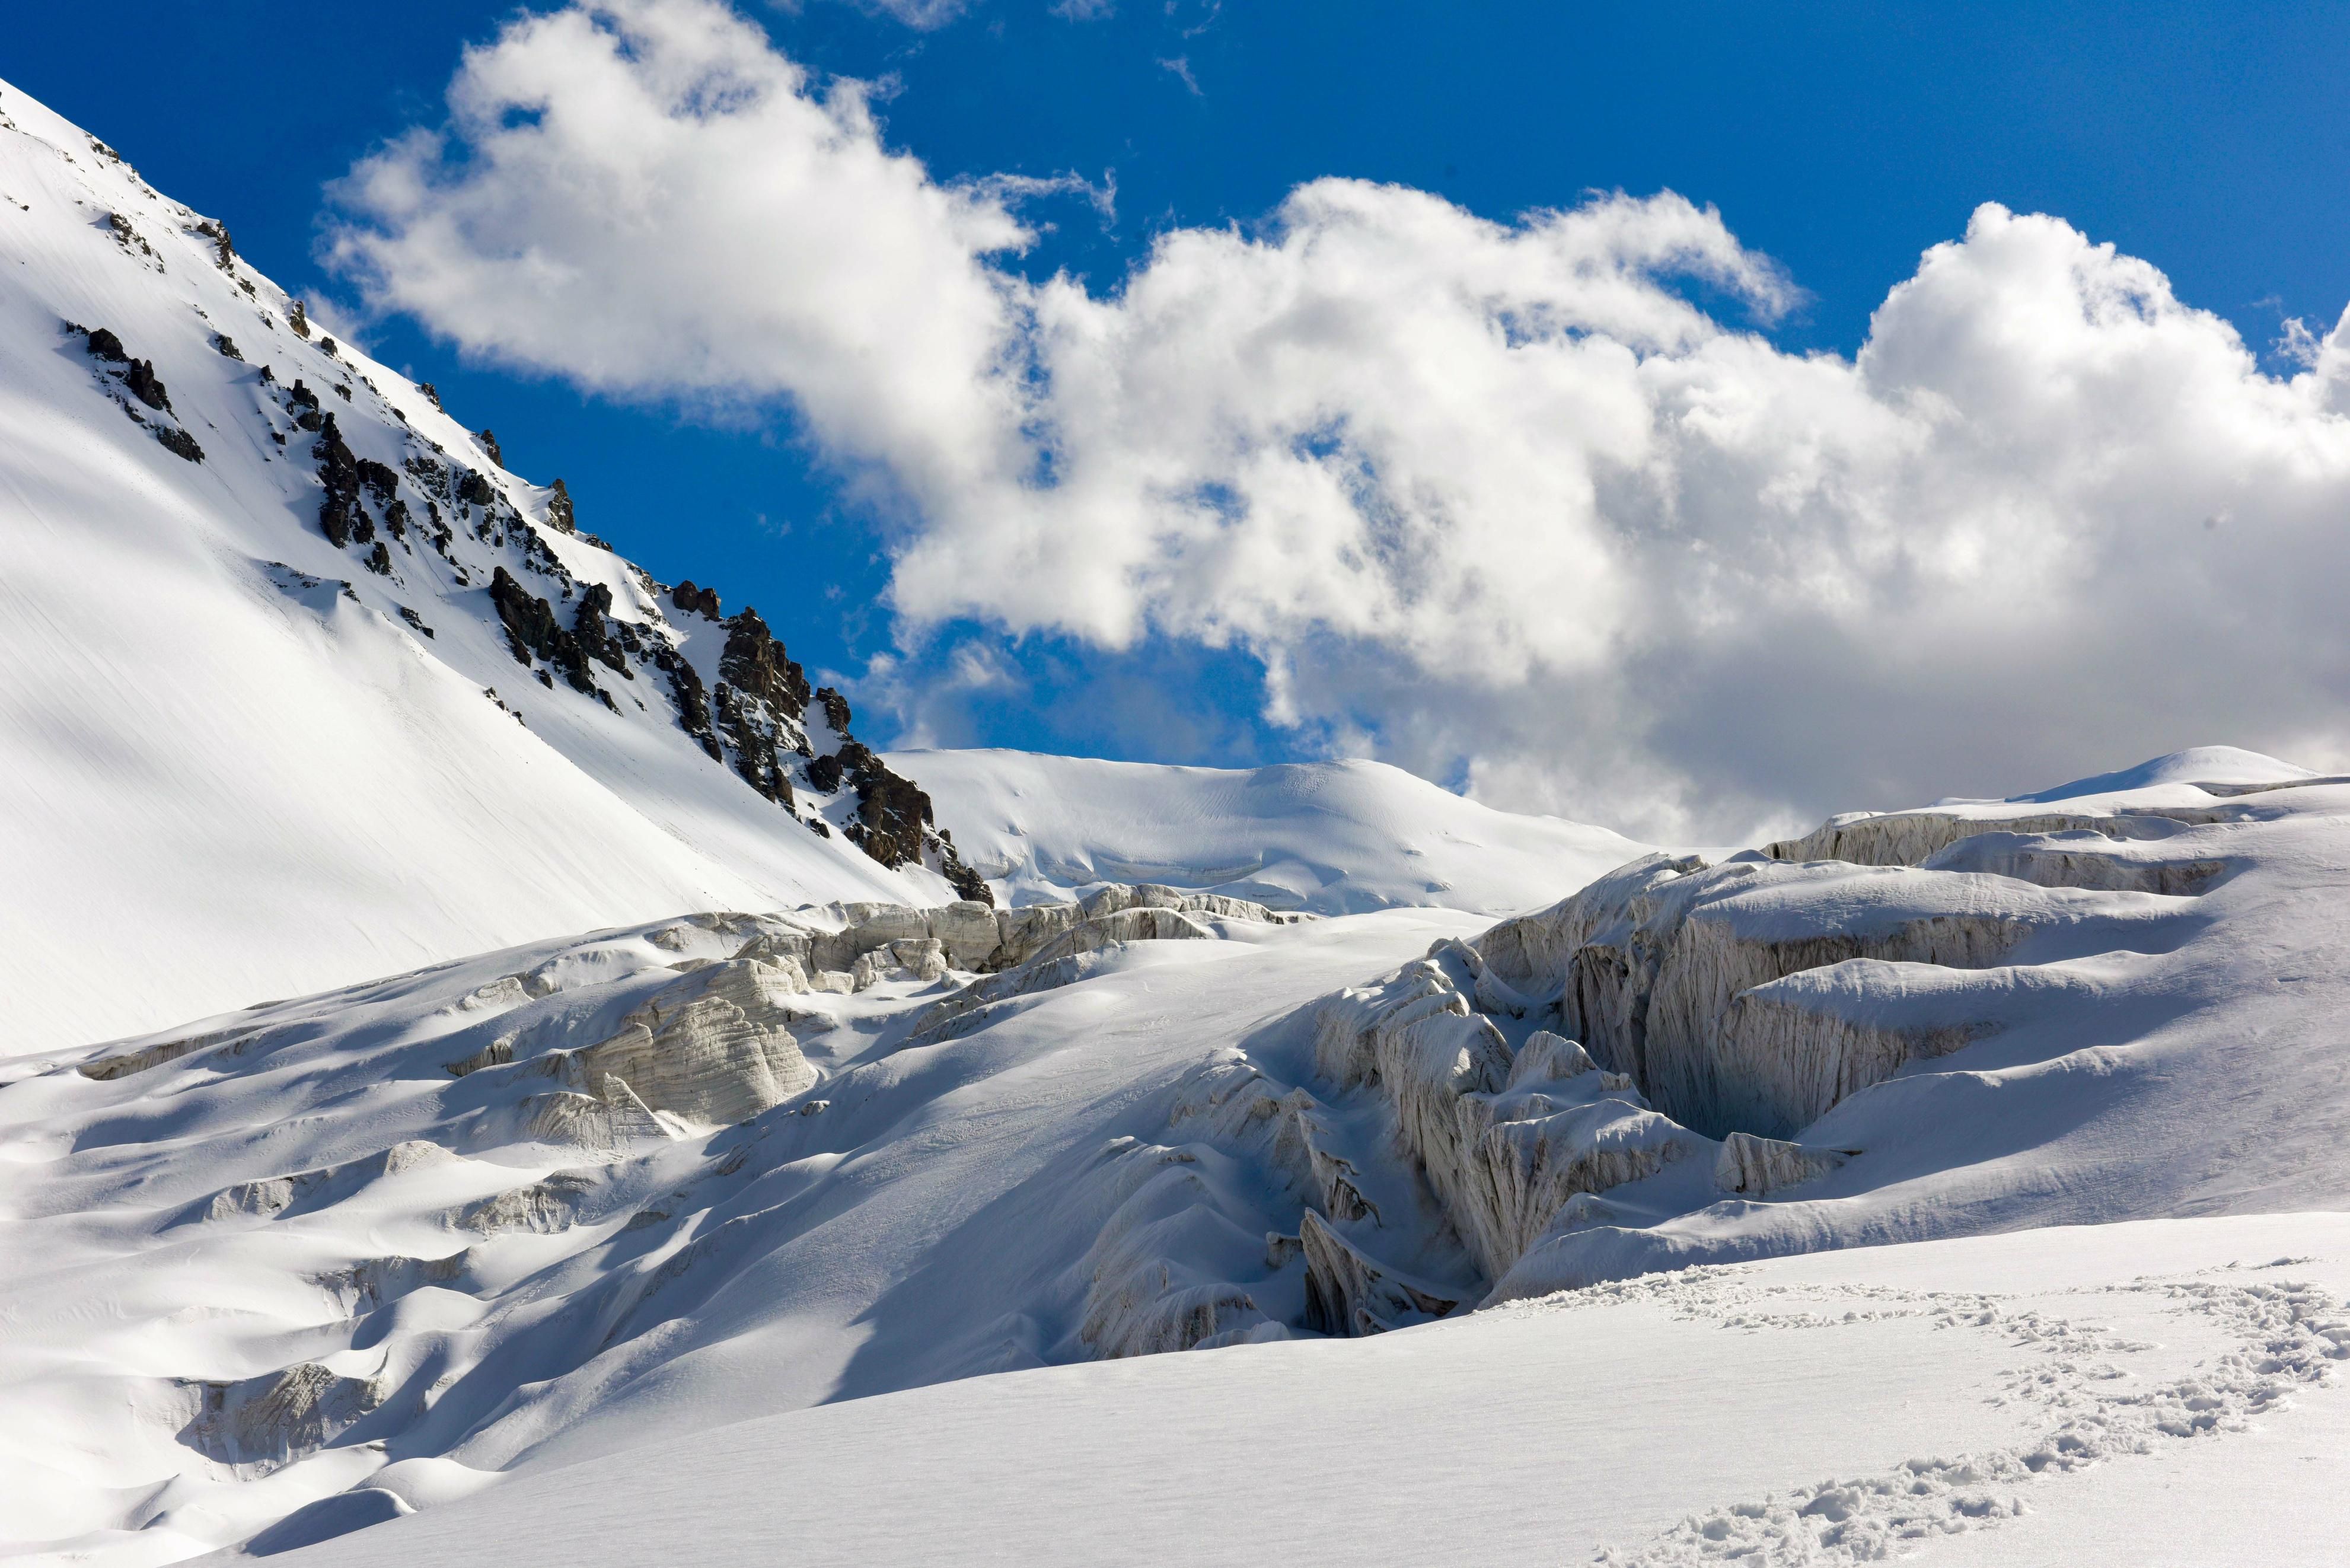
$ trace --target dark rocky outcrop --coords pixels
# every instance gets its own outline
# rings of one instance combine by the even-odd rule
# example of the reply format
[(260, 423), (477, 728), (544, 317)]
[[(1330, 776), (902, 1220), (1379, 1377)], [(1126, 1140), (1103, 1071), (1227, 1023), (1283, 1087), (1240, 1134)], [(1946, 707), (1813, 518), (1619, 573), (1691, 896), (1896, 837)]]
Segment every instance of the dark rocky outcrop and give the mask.
[(157, 440), (167, 450), (190, 462), (200, 463), (204, 461), (204, 454), (202, 448), (185, 430), (159, 428), (155, 432)]
[(848, 826), (848, 836), (878, 862), (894, 867), (920, 862), (925, 831), (932, 823), (932, 805), (925, 791), (890, 769), (860, 742), (845, 742), (839, 755), (858, 794), (857, 820)]
[(287, 318), (288, 324), (297, 337), (307, 340), (310, 335), (310, 327), (307, 321), (305, 303), (298, 298), (290, 303)]
[(817, 690), (816, 698), (827, 723), (837, 734), (845, 739), (850, 735), (853, 719), (850, 706), (843, 695), (834, 689), (828, 687)]
[(679, 711), (680, 724), (714, 761), (723, 762), (723, 750), (712, 729), (712, 715), (706, 688), (693, 666), (671, 646), (657, 640), (652, 654), (654, 662), (669, 679), (672, 698)]
[(715, 591), (705, 587), (698, 588), (690, 578), (677, 586), (671, 592), (671, 601), (674, 607), (686, 612), (697, 612), (714, 621), (721, 619), (720, 599)]
[(224, 224), (216, 220), (205, 219), (195, 224), (195, 232), (212, 240), (214, 247), (216, 264), (223, 271), (233, 272), (236, 254), (230, 234)]
[(440, 397), (434, 385), (429, 382), (419, 382), (416, 389), (435, 409), (445, 412)]
[(326, 492), (320, 506), (319, 525), (326, 536), (339, 548), (355, 541), (364, 544), (374, 540), (374, 525), (360, 501), (360, 476), (359, 462), (342, 438), (331, 413), (323, 417), (314, 452), (319, 465), (319, 477)]
[(780, 746), (777, 719), (765, 703), (723, 680), (714, 691), (717, 724), (735, 748), (737, 772), (755, 791), (788, 808), (794, 805), (795, 794), (783, 757), (786, 749)]
[(720, 680), (771, 705), (779, 715), (797, 721), (812, 693), (801, 666), (789, 659), (782, 642), (774, 639), (769, 628), (754, 609), (748, 607), (725, 622), (730, 633), (720, 661)]
[(942, 847), (942, 874), (960, 898), (990, 906), (993, 905), (993, 895), (985, 879), (977, 870), (962, 862), (946, 830), (941, 828), (937, 833)]
[(298, 428), (312, 432), (321, 431), (323, 421), (317, 394), (298, 376), (286, 394), (286, 405)]
[(492, 601), (509, 637), (510, 649), (519, 662), (529, 666), (533, 654), (563, 671), (570, 686), (586, 694), (601, 694), (588, 669), (588, 652), (576, 633), (560, 626), (548, 601), (527, 591), (504, 566), (496, 568), (491, 590)]
[(598, 659), (628, 679), (634, 679), (617, 623), (610, 619), (613, 599), (609, 587), (597, 583), (588, 587), (575, 618), (574, 634), (586, 655)]
[(550, 485), (551, 493), (546, 507), (546, 521), (550, 525), (566, 534), (577, 533), (574, 506), (565, 481), (557, 476)]
[(397, 473), (387, 465), (371, 460), (360, 459), (355, 463), (359, 483), (381, 504), (388, 504), (395, 498), (399, 480)]
[(234, 339), (224, 334), (215, 334), (214, 346), (217, 351), (225, 358), (242, 362), (244, 358)]
[(109, 329), (100, 327), (87, 330), (87, 350), (92, 357), (105, 362), (120, 364), (127, 362), (129, 357), (119, 337)]
[(493, 505), (499, 496), (494, 485), (482, 474), (469, 469), (459, 471), (455, 487), (455, 498), (465, 504), (485, 507)]
[(754, 608), (747, 607), (725, 622), (729, 635), (721, 657), (715, 704), (718, 723), (735, 748), (738, 773), (761, 794), (789, 807), (795, 798), (785, 755), (798, 747), (790, 732), (803, 714), (811, 693), (806, 676)]
[(485, 428), (476, 433), (476, 439), (492, 462), (504, 468), (502, 452), (492, 430)]
[(123, 377), (126, 389), (149, 408), (169, 412), (171, 405), (167, 390), (156, 375), (151, 360), (132, 359), (128, 362)]

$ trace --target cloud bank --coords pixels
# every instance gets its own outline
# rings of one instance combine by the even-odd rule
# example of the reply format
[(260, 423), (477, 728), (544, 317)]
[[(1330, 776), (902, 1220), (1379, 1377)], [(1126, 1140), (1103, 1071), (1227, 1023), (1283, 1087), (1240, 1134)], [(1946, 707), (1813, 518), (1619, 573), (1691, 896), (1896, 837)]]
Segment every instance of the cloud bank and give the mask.
[(1856, 357), (1785, 353), (1764, 334), (1797, 290), (1709, 210), (1675, 195), (1600, 197), (1496, 223), (1417, 190), (1329, 179), (1298, 188), (1260, 226), (1167, 233), (1111, 293), (1019, 275), (1018, 184), (942, 185), (886, 142), (857, 83), (820, 84), (713, 0), (611, 0), (520, 20), (467, 57), (449, 92), (449, 123), (392, 142), (352, 171), (332, 253), (378, 310), (404, 312), (470, 351), (621, 397), (791, 408), (817, 448), (863, 483), (893, 543), (893, 604), (911, 640), (949, 621), (1075, 638), (1110, 650), (1168, 638), (1246, 650), (1264, 663), (1268, 711), (1514, 806), (1554, 809), (1662, 836), (1723, 836), (1841, 806), (2033, 784), (2192, 742), (2224, 742), (2350, 762), (2350, 649), (2337, 629), (2350, 561), (2350, 322), (2296, 340), (2297, 373), (2269, 375), (2226, 321), (2180, 303), (2160, 272), (2052, 218), (1984, 206), (1885, 299)]

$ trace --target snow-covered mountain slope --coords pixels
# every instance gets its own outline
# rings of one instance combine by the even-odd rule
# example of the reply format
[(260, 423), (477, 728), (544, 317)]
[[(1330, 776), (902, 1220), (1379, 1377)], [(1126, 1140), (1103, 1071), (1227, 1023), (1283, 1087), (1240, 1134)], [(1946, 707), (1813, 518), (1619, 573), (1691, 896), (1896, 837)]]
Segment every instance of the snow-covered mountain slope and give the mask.
[(1310, 998), (1474, 927), (1456, 912), (1411, 910), (1287, 924), (1233, 901), (1165, 895), (1127, 909), (1123, 891), (1079, 909), (880, 909), (695, 919), (521, 949), (246, 1014), (238, 1026), (19, 1063), (0, 1093), (0, 1150), (10, 1162), (0, 1234), (0, 1540), (37, 1560), (166, 1561), (236, 1540), (385, 1469), (447, 1491), (723, 1422), (981, 1372), (1290, 1331), (1305, 1286), (1295, 1259), (1268, 1267), (1265, 1232), (1295, 1225), (1288, 1184), (1170, 1131), (1171, 1117), (1212, 1119), (1240, 1051)]
[(577, 529), (567, 492), (521, 481), (422, 389), (327, 336), (235, 253), (225, 228), (160, 195), (96, 140), (0, 83), (0, 799), (2, 1052), (85, 1041), (516, 941), (692, 909), (858, 898), (936, 902), (950, 897), (942, 844), (921, 841), (920, 800), (847, 742), (847, 707), (813, 691), (761, 619), (687, 584), (670, 591)]
[[(1613, 1341), (1585, 1308), (1629, 1302), (1761, 1334), (1814, 1379), (1799, 1440), (1731, 1421), (1670, 1481), (1640, 1447), (1638, 1507), (1575, 1503), (1572, 1530), (1653, 1563), (1700, 1562), (1773, 1530), (1762, 1562), (1854, 1560), (1906, 1529), (1970, 1526), (2033, 1475), (2270, 1416), (2344, 1345), (2338, 1230), (2220, 1226), (2208, 1258), (2158, 1234), (2006, 1253), (1924, 1249), (1913, 1272), (1881, 1246), (2046, 1227), (2350, 1208), (2342, 1038), (2350, 1021), (2350, 784), (2243, 756), (2148, 764), (2128, 789), (1863, 815), (1718, 865), (1646, 856), (1555, 906), (1501, 922), (1431, 909), (1301, 919), (1207, 893), (1105, 888), (1085, 907), (860, 907), (680, 920), (530, 946), (164, 1035), (15, 1063), (0, 1090), (8, 1213), (0, 1230), (0, 1432), (19, 1556), (156, 1563), (237, 1542), (267, 1551), (608, 1455), (642, 1485), (608, 1484), (610, 1502), (672, 1530), (668, 1553), (731, 1562), (735, 1504), (671, 1489), (671, 1467), (752, 1453), (837, 1477), (828, 1458), (996, 1426), (1066, 1456), (1100, 1444), (1108, 1409), (1183, 1498), (1223, 1472), (1169, 1459), (1214, 1410), (1250, 1468), (1292, 1464), (1279, 1529), (1345, 1544), (1363, 1491), (1412, 1498), (1342, 1422), (1409, 1388), (1432, 1430), (1464, 1431), (1492, 1409), (1498, 1449), (1535, 1422), (1673, 1435), (1700, 1386), (1726, 1401), (1712, 1353), (1752, 1372), (1752, 1343), (1633, 1322)], [(1148, 1373), (1065, 1371), (729, 1434), (722, 1424), (985, 1374), (1171, 1350), (1269, 1347)], [(1885, 1385), (1931, 1360), (1929, 1443), (1888, 1407), (1837, 1433), (1832, 1366), (1857, 1356)], [(1483, 1490), (1474, 1514), (1496, 1547), (1556, 1525), (1556, 1489)], [(1024, 1524), (1000, 1512), (905, 1525), (945, 1557)], [(568, 1491), (472, 1512), (487, 1562)], [(1004, 1484), (969, 1444), (922, 1471), (947, 1499)], [(1618, 1381), (1596, 1408), (1594, 1370), (1689, 1355), (1703, 1378)], [(2229, 1279), (2193, 1271), (2317, 1251), (2335, 1273)], [(1833, 1251), (1840, 1257), (1650, 1286), (1642, 1274)], [(810, 1560), (874, 1547), (827, 1509)], [(1373, 1352), (1322, 1344), (1433, 1324)], [(1544, 1473), (1597, 1462), (1553, 1437)], [(1099, 1543), (1108, 1513), (1071, 1515), (1072, 1542)], [(1519, 1306), (1567, 1286), (1585, 1305)]]
[(1651, 1568), (1711, 1563), (2038, 1563), (2088, 1568), (2337, 1563), (2350, 1399), (2339, 1387), (2343, 1297), (2350, 1292), (2350, 1218), (2301, 1215), (2133, 1224), (1928, 1243), (1669, 1275), (1359, 1341), (1287, 1344), (987, 1377), (741, 1424), (698, 1440), (657, 1443), (435, 1508), (423, 1473), (331, 1500), (268, 1542), (293, 1544), (348, 1518), (384, 1521), (422, 1502), (421, 1515), (277, 1560), (348, 1568), (605, 1568), (677, 1560), (730, 1566), (772, 1561), (781, 1532), (795, 1564), (1010, 1562), (1055, 1568), (1109, 1563), (1602, 1563)]
[(988, 750), (892, 753), (889, 762), (921, 780), (953, 828), (964, 859), (1014, 899), (1064, 898), (1102, 882), (1151, 882), (1227, 894), (1282, 908), (1336, 915), (1389, 907), (1434, 905), (1495, 916), (1537, 908), (1648, 848), (1601, 827), (1495, 811), (1382, 763), (1356, 761), (1234, 770), (1140, 764)]

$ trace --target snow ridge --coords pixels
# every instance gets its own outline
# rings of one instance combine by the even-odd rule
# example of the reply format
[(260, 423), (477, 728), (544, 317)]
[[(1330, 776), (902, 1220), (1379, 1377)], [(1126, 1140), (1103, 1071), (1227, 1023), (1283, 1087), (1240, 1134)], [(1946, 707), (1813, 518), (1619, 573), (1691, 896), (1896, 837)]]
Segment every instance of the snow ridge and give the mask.
[(0, 847), (15, 868), (0, 965), (15, 997), (9, 1048), (65, 1044), (537, 937), (706, 907), (772, 907), (847, 897), (930, 903), (983, 892), (934, 823), (927, 795), (854, 739), (847, 701), (811, 683), (757, 612), (690, 583), (665, 587), (586, 531), (569, 489), (510, 472), (493, 433), (461, 426), (434, 394), (337, 339), (236, 252), (227, 227), (154, 192), (108, 147), (0, 83), (0, 524), (12, 565), (0, 588), (0, 747), (19, 763), (0, 783)]

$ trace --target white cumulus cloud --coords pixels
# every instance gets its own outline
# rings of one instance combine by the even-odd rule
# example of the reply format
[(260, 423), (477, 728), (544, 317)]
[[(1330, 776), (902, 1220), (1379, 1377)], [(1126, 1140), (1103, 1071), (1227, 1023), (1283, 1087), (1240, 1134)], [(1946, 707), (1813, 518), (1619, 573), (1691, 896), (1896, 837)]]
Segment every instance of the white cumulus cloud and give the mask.
[(1265, 664), (1267, 709), (1512, 805), (1545, 806), (1660, 835), (1724, 834), (1831, 807), (2018, 786), (2209, 740), (2350, 760), (2350, 654), (2335, 628), (2350, 557), (2350, 327), (2295, 339), (2296, 374), (2268, 375), (2226, 321), (2178, 301), (2162, 273), (2054, 219), (1986, 205), (1888, 294), (1856, 358), (1785, 353), (1764, 334), (1796, 290), (1711, 211), (1676, 196), (1601, 196), (1498, 223), (1414, 190), (1329, 179), (1300, 187), (1260, 226), (1169, 233), (1107, 294), (1064, 276), (1035, 284), (1004, 264), (1026, 244), (1016, 184), (943, 186), (885, 141), (857, 84), (819, 85), (715, 0), (612, 0), (520, 21), (465, 58), (443, 129), (411, 132), (354, 171), (334, 247), (377, 309), (404, 311), (472, 350), (614, 393), (704, 401), (785, 400), (834, 461), (879, 481), (894, 551), (893, 602), (910, 633), (955, 618), (1126, 649), (1152, 635), (1248, 649)]

